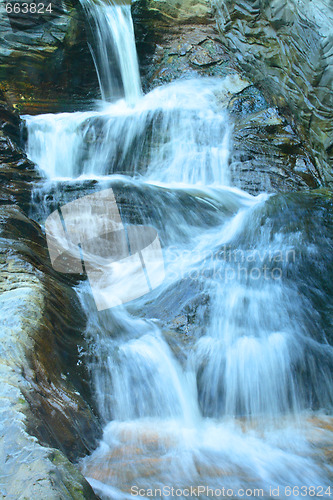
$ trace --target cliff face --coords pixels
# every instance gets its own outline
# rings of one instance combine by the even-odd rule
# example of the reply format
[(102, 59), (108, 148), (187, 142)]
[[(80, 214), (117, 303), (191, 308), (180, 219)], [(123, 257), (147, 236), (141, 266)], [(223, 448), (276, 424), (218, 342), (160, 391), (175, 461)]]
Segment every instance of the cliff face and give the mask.
[(209, 3), (204, 0), (195, 2), (184, 0), (180, 2), (155, 0), (139, 0), (133, 3), (132, 11), (135, 25), (137, 47), (144, 90), (148, 91), (158, 85), (168, 83), (178, 78), (186, 78), (198, 76), (224, 76), (234, 69), (233, 63), (221, 43), (213, 14)]
[(332, 2), (304, 0), (240, 0), (236, 2), (232, 0), (214, 0), (215, 15), (218, 20), (222, 42), (234, 54), (243, 70), (271, 97), (283, 112), (289, 115), (303, 140), (309, 143), (314, 155), (316, 164), (324, 181), (331, 184), (333, 180), (332, 174), (333, 158), (333, 126), (332, 122), (333, 108), (333, 11)]

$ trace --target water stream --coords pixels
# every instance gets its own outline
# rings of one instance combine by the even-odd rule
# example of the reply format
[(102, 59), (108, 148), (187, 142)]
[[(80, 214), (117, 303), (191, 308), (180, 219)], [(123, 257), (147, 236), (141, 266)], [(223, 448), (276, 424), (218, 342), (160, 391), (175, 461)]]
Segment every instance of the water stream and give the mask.
[[(104, 433), (99, 448), (81, 462), (82, 471), (102, 499), (133, 498), (129, 493), (146, 497), (169, 498), (172, 486), (179, 491), (172, 496), (211, 498), (210, 487), (218, 498), (258, 497), (271, 498), (326, 496), (333, 470), (325, 461), (324, 448), (332, 437), (329, 416), (333, 403), (332, 377), (333, 351), (322, 334), (313, 304), (300, 293), (294, 280), (287, 279), (299, 255), (319, 251), (297, 227), (275, 227), (270, 214), (276, 197), (262, 194), (255, 197), (231, 186), (228, 163), (232, 142), (232, 128), (219, 98), (228, 80), (204, 78), (178, 81), (141, 96), (130, 6), (105, 4), (85, 0), (85, 6), (96, 33), (94, 56), (104, 101), (93, 111), (25, 116), (28, 133), (27, 152), (46, 178), (35, 188), (33, 216), (43, 223), (52, 210), (85, 194), (112, 187), (124, 222), (146, 224), (156, 228), (163, 246), (166, 274), (163, 284), (150, 293), (126, 305), (98, 312), (87, 282), (83, 282), (77, 290), (88, 318), (85, 334), (88, 340), (90, 373), (99, 411), (104, 424)], [(119, 287), (128, 287), (128, 277), (119, 273), (116, 278)], [(115, 71), (110, 69), (109, 60), (117, 61)]]
[(131, 14), (131, 7), (130, 2), (121, 0), (104, 2), (97, 0), (85, 0), (81, 2), (87, 14), (95, 40), (93, 46), (90, 46), (98, 77), (102, 99), (108, 101), (124, 95), (127, 102), (131, 105), (135, 104), (142, 94), (138, 62), (135, 44), (133, 24)]

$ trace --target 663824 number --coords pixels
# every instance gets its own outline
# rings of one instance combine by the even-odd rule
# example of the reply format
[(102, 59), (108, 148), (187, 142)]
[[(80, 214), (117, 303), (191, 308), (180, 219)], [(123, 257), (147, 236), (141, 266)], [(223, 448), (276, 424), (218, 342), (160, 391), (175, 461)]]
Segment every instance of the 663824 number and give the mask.
[(6, 12), (9, 14), (37, 14), (52, 13), (52, 3), (47, 4), (41, 3), (27, 3), (29, 2), (21, 3), (14, 3), (8, 2), (5, 4)]
[(284, 493), (286, 497), (299, 497), (297, 496), (304, 497), (331, 497), (333, 494), (333, 488), (329, 486), (328, 487), (320, 486), (293, 486), (295, 487), (286, 486), (284, 489)]

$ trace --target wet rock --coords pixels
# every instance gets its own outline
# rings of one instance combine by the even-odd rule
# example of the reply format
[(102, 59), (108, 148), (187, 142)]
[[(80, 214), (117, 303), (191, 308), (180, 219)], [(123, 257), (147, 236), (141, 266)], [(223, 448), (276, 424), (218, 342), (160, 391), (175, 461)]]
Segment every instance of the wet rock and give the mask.
[(184, 1), (180, 2), (169, 2), (146, 0), (140, 0), (133, 4), (132, 10), (135, 27), (137, 46), (144, 89), (148, 91), (161, 84), (170, 82), (178, 78), (182, 78), (198, 76), (222, 76), (227, 74), (233, 66), (227, 53), (220, 42), (209, 4), (205, 1), (197, 2)]
[(234, 124), (233, 139), (233, 149), (231, 159), (232, 180), (233, 184), (253, 194), (264, 191), (271, 192), (291, 191), (300, 189), (315, 188), (320, 185), (320, 174), (317, 169), (315, 160), (309, 152), (307, 147), (276, 108), (271, 108), (257, 88), (251, 86), (232, 98), (228, 104)]
[(144, 2), (145, 4), (145, 8), (148, 8), (151, 13), (154, 17), (162, 19), (171, 20), (177, 23), (189, 23), (193, 22), (206, 24), (210, 13), (210, 4), (205, 0), (184, 0), (180, 1), (176, 0), (149, 0)]
[(0, 90), (0, 178), (1, 182), (0, 197), (0, 204), (16, 204), (21, 207), (24, 211), (28, 212), (31, 195), (32, 183), (39, 180), (40, 176), (36, 170), (34, 165), (27, 157), (21, 147), (20, 126), (21, 122), (19, 116), (13, 109), (5, 98), (4, 94)]
[(232, 71), (227, 76), (223, 78), (223, 85), (221, 85), (221, 89), (216, 94), (220, 107), (228, 109), (229, 112), (232, 112), (232, 104), (234, 96), (238, 97), (237, 96), (242, 93), (243, 90), (251, 86), (250, 80), (248, 80), (238, 72)]
[(0, 91), (0, 130), (18, 144), (20, 141), (20, 118), (17, 112), (15, 112), (11, 105), (6, 101), (4, 94)]
[(178, 241), (187, 242), (189, 238), (189, 227), (198, 229), (212, 227), (220, 222), (224, 212), (227, 217), (234, 209), (224, 204), (224, 200), (206, 199), (201, 191), (188, 193), (183, 189), (178, 190), (151, 186), (139, 186), (118, 182), (112, 182), (112, 187), (124, 223), (150, 225), (156, 228), (163, 245), (167, 245), (174, 241), (176, 231), (178, 236)]
[[(1, 206), (0, 211), (0, 280), (1, 298), (0, 303), (1, 331), (0, 354), (1, 391), (4, 414), (1, 431), (1, 436), (6, 464), (6, 479), (4, 487), (7, 494), (17, 498), (27, 491), (38, 498), (69, 498), (94, 498), (90, 488), (81, 476), (72, 469), (65, 456), (58, 453), (62, 463), (60, 469), (50, 457), (53, 453), (49, 446), (56, 447), (72, 460), (91, 450), (95, 445), (99, 427), (91, 405), (87, 403), (89, 392), (82, 362), (79, 357), (79, 349), (84, 350), (81, 334), (83, 316), (72, 289), (55, 275), (49, 267), (45, 240), (38, 226), (30, 220), (15, 206)], [(68, 485), (77, 490), (76, 496), (68, 492)]]
[(202, 67), (214, 65), (223, 61), (225, 54), (220, 44), (213, 40), (206, 40), (201, 44), (193, 48), (190, 55), (189, 59), (192, 64)]
[(3, 98), (0, 107), (0, 151), (2, 184), (0, 190), (0, 321), (0, 396), (2, 402), (0, 432), (0, 455), (6, 474), (0, 490), (6, 498), (71, 499), (96, 498), (89, 485), (68, 459), (74, 461), (94, 448), (100, 430), (88, 384), (83, 356), (85, 345), (82, 335), (85, 319), (74, 291), (64, 277), (54, 272), (50, 265), (45, 237), (37, 224), (26, 216), (19, 206), (28, 211), (32, 181), (38, 179), (34, 166), (19, 147), (19, 121)]
[(245, 89), (237, 93), (232, 97), (228, 103), (228, 109), (231, 114), (244, 115), (261, 111), (267, 109), (268, 105), (264, 97), (260, 91), (254, 86), (249, 84)]
[(222, 42), (234, 55), (243, 69), (256, 85), (260, 86), (285, 116), (289, 116), (289, 123), (297, 128), (303, 142), (308, 142), (313, 151), (317, 169), (321, 177), (321, 182), (332, 182), (332, 157), (333, 132), (331, 116), (333, 112), (332, 46), (333, 14), (332, 6), (323, 1), (314, 2), (310, 0), (270, 1), (258, 1), (242, 0), (238, 2), (215, 0), (215, 14), (219, 21)]
[(191, 346), (194, 340), (205, 334), (207, 326), (209, 322), (210, 310), (210, 299), (209, 294), (204, 291), (205, 276), (190, 275), (178, 280), (175, 284), (165, 291), (158, 301), (153, 300), (148, 303), (143, 311), (147, 318), (152, 317), (159, 321), (172, 348), (174, 344), (172, 338), (179, 339), (188, 337), (189, 342), (186, 342)]
[[(0, 49), (0, 88), (19, 111), (33, 113), (52, 110), (71, 109), (79, 106), (90, 97), (95, 97), (98, 86), (96, 74), (87, 43), (87, 33), (85, 29), (85, 19), (79, 2), (72, 0), (67, 2), (51, 3), (53, 9), (51, 14), (17, 14), (4, 12), (0, 21), (0, 28), (3, 39)], [(14, 3), (21, 5), (21, 11), (24, 4), (23, 0)], [(50, 5), (45, 1), (45, 6)]]

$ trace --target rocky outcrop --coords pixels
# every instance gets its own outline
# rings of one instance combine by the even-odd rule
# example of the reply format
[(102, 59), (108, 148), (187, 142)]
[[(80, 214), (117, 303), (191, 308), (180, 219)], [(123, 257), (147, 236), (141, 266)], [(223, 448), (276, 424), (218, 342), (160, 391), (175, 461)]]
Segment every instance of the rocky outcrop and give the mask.
[(20, 134), (20, 119), (18, 114), (13, 112), (13, 110), (6, 100), (4, 94), (0, 92), (0, 178), (1, 182), (0, 197), (0, 204), (15, 204), (27, 212), (30, 201), (32, 185), (33, 181), (38, 181), (40, 177), (33, 164), (27, 157), (20, 146), (21, 141)]
[(79, 106), (90, 97), (98, 95), (98, 84), (93, 62), (88, 48), (85, 18), (80, 3), (75, 0), (58, 3), (51, 2), (52, 13), (46, 12), (45, 8), (50, 4), (45, 2), (44, 14), (23, 13), (24, 0), (18, 0), (15, 4), (20, 6), (21, 12), (17, 13), (12, 12), (7, 14), (4, 8), (0, 20), (0, 29), (2, 36), (2, 42), (0, 48), (0, 89), (5, 92), (7, 97), (21, 113), (32, 113), (65, 109), (69, 110)]
[[(234, 54), (225, 38), (218, 33), (216, 27), (217, 10), (213, 11), (209, 2), (204, 0), (196, 1), (167, 2), (160, 0), (139, 0), (133, 4), (133, 13), (144, 87), (148, 90), (158, 85), (170, 82), (178, 78), (189, 78), (197, 76), (211, 76), (224, 78), (220, 98), (221, 108), (227, 108), (231, 116), (231, 122), (234, 127), (232, 138), (233, 144), (231, 161), (232, 183), (253, 194), (263, 191), (271, 192), (297, 190), (318, 187), (323, 181), (322, 170), (304, 134), (300, 133), (296, 121), (289, 112), (261, 82), (255, 78), (252, 69), (243, 65), (238, 54)], [(242, 49), (246, 54), (251, 50), (243, 45)]]
[(220, 40), (214, 19), (209, 4), (204, 0), (193, 1), (187, 0), (179, 1), (147, 0), (139, 0), (133, 4), (132, 11), (135, 27), (137, 47), (144, 90), (148, 91), (158, 85), (170, 82), (178, 78), (185, 78), (199, 76), (222, 76), (227, 74), (235, 68)]
[(232, 137), (233, 144), (230, 167), (232, 174), (232, 183), (237, 186), (253, 194), (263, 191), (271, 193), (285, 191), (283, 192), (319, 187), (321, 180), (320, 173), (316, 167), (316, 162), (307, 145), (276, 107), (269, 104), (257, 87), (248, 82), (248, 86), (233, 95), (227, 105), (234, 126)]
[(323, 182), (331, 183), (333, 179), (332, 175), (333, 157), (333, 128), (332, 124), (333, 104), (333, 55), (332, 51), (333, 29), (333, 6), (324, 1), (298, 0), (240, 0), (236, 2), (232, 0), (215, 0), (216, 16), (219, 22), (222, 43), (233, 53), (239, 64), (246, 72), (255, 84), (260, 86), (285, 115), (289, 115), (290, 124), (297, 128), (302, 141), (308, 143), (313, 152), (317, 169), (320, 173)]
[(84, 361), (81, 356), (85, 349), (82, 333), (85, 319), (75, 294), (70, 284), (52, 270), (49, 260), (45, 238), (39, 226), (27, 217), (22, 209), (27, 208), (32, 181), (38, 177), (33, 167), (19, 147), (19, 118), (12, 113), (9, 105), (2, 99), (0, 110), (0, 174), (2, 178), (0, 216), (0, 385), (1, 409), (2, 415), (0, 431), (0, 458), (6, 473), (0, 493), (9, 499), (34, 498), (39, 499), (71, 499), (96, 498), (89, 485), (68, 459), (74, 461), (94, 448), (100, 430), (89, 391)]

